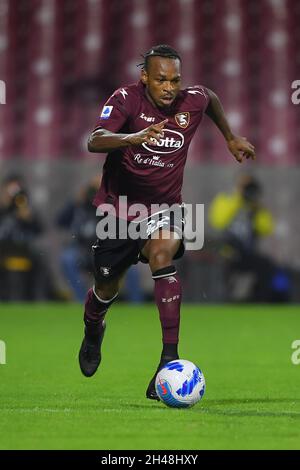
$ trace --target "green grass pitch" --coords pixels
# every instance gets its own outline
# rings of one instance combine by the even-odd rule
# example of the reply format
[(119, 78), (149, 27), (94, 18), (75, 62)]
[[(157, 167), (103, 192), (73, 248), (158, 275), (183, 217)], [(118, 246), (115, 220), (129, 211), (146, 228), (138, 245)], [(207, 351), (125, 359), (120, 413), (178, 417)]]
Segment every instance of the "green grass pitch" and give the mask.
[(207, 388), (203, 400), (191, 409), (169, 409), (162, 404), (145, 399), (145, 390), (159, 360), (161, 341), (160, 325), (155, 305), (135, 306), (120, 303), (114, 305), (108, 315), (106, 335), (104, 340), (102, 364), (95, 376), (88, 379), (82, 376), (78, 367), (77, 358), (83, 330), (81, 306), (68, 304), (2, 304), (0, 308), (0, 339), (6, 344), (6, 364), (0, 364), (0, 449), (82, 449), (129, 450), (274, 449), (300, 449), (300, 366), (292, 363), (292, 342), (300, 337), (300, 317), (299, 306), (234, 306), (184, 305), (182, 309), (180, 355), (198, 364), (204, 372)]

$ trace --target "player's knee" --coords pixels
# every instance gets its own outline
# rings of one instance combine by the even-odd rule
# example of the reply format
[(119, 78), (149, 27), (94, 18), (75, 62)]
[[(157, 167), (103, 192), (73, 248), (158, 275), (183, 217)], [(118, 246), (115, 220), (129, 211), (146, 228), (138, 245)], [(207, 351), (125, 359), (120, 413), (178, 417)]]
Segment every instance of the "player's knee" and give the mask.
[(172, 264), (172, 255), (169, 251), (164, 249), (159, 249), (161, 250), (155, 250), (149, 254), (149, 264), (152, 272), (154, 272), (158, 270), (168, 266)]
[(111, 283), (107, 284), (103, 283), (96, 283), (95, 286), (95, 292), (97, 296), (101, 299), (106, 301), (112, 299), (118, 292), (118, 283)]

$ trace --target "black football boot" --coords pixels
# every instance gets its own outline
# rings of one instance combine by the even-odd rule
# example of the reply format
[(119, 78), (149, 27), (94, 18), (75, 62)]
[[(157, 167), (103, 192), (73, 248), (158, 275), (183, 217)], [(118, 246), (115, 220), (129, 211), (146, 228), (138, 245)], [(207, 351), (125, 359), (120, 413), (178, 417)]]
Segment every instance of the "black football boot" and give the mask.
[(79, 356), (79, 362), (81, 371), (86, 377), (90, 377), (95, 374), (101, 361), (101, 346), (103, 339), (106, 327), (105, 321), (103, 321), (101, 330), (98, 332), (93, 332), (92, 334), (89, 332), (87, 327), (85, 327), (85, 335), (80, 349)]
[(155, 382), (157, 374), (167, 363), (174, 360), (179, 359), (179, 357), (178, 356), (174, 357), (170, 356), (163, 356), (162, 355), (161, 360), (155, 373), (153, 377), (150, 382), (146, 391), (146, 397), (149, 399), (160, 401), (160, 400), (156, 392), (155, 386)]

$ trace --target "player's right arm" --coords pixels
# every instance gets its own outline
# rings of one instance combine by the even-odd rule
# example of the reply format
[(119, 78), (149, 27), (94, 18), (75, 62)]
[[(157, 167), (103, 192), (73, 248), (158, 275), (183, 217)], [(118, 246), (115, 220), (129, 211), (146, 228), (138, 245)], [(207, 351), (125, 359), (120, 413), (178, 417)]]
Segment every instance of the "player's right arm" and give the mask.
[(163, 137), (163, 129), (168, 120), (166, 119), (157, 124), (153, 124), (146, 128), (136, 133), (126, 134), (116, 133), (102, 127), (94, 130), (88, 140), (88, 150), (91, 152), (104, 153), (113, 151), (117, 149), (132, 146), (138, 146), (144, 143), (150, 143), (153, 145)]
[(132, 146), (138, 146), (144, 143), (151, 143), (152, 145), (163, 136), (163, 129), (167, 119), (157, 124), (153, 124), (139, 132), (127, 134), (122, 133), (122, 129), (126, 128), (129, 123), (136, 114), (136, 110), (139, 105), (139, 95), (136, 91), (134, 85), (129, 87), (121, 88), (115, 91), (105, 104), (99, 117), (94, 130), (91, 134), (88, 140), (88, 149), (90, 152), (103, 153), (111, 152), (115, 150)]

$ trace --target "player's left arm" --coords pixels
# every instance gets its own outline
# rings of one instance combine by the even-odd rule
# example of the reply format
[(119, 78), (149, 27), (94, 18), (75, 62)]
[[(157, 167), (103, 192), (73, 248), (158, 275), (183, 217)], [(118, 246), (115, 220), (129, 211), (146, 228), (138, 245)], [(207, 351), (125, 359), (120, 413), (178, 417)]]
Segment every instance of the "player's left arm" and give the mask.
[(228, 149), (238, 162), (242, 162), (244, 158), (250, 158), (254, 160), (256, 158), (254, 146), (244, 137), (236, 136), (232, 132), (221, 103), (217, 95), (213, 91), (206, 88), (206, 90), (209, 96), (210, 100), (205, 112), (213, 121), (222, 133), (227, 143)]

